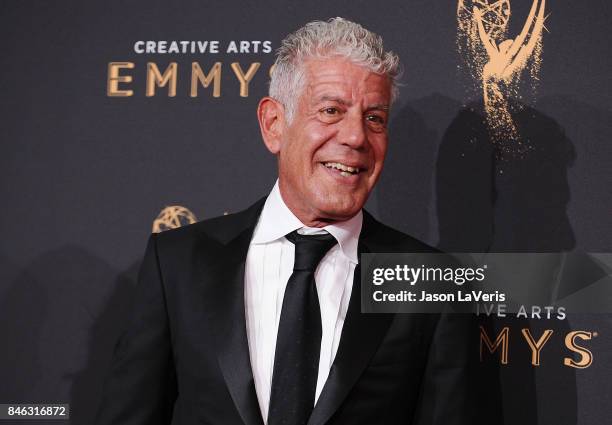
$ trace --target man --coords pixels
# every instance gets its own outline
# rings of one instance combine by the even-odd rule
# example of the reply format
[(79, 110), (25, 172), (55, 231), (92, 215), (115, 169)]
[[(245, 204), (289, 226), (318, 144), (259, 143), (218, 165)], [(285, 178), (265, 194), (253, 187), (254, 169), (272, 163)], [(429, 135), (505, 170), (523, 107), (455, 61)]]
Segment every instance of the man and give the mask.
[[(381, 172), (388, 142), (387, 128), (390, 106), (397, 93), (398, 57), (384, 50), (381, 38), (355, 23), (337, 17), (327, 22), (311, 22), (286, 38), (278, 52), (270, 86), (270, 96), (260, 100), (257, 113), (265, 146), (277, 156), (279, 178), (271, 193), (245, 211), (158, 234), (150, 238), (140, 274), (133, 317), (116, 348), (111, 373), (97, 420), (98, 425), (123, 424), (127, 425), (176, 424), (266, 424), (270, 425), (456, 423), (464, 418), (463, 357), (456, 346), (436, 347), (437, 356), (431, 357), (433, 334), (442, 327), (439, 315), (361, 314), (360, 309), (359, 254), (365, 252), (431, 252), (431, 247), (380, 224), (362, 209)], [(444, 351), (453, 353), (456, 364), (439, 365)]]

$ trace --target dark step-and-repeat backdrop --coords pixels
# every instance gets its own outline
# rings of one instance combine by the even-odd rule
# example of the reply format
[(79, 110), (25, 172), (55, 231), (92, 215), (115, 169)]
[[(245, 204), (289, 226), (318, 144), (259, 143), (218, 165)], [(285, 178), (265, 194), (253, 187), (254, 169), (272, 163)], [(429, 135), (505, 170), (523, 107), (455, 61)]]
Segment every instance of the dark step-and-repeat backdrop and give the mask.
[[(386, 46), (399, 54), (404, 66), (400, 99), (392, 109), (389, 152), (381, 179), (366, 207), (378, 219), (443, 250), (470, 252), (566, 252), (601, 253), (612, 252), (612, 55), (612, 7), (608, 1), (526, 0), (276, 1), (55, 1), (15, 0), (0, 4), (1, 87), (0, 222), (0, 403), (70, 403), (71, 424), (91, 424), (108, 368), (113, 347), (127, 317), (141, 257), (150, 233), (241, 210), (269, 192), (276, 179), (275, 160), (263, 146), (255, 113), (258, 100), (267, 93), (270, 68), (282, 37), (309, 21), (342, 16), (382, 35)], [(612, 389), (612, 317), (604, 314), (556, 314), (544, 309), (501, 324), (500, 359), (505, 418), (507, 424), (609, 424)], [(546, 333), (536, 360), (522, 330), (527, 321), (535, 338)]]

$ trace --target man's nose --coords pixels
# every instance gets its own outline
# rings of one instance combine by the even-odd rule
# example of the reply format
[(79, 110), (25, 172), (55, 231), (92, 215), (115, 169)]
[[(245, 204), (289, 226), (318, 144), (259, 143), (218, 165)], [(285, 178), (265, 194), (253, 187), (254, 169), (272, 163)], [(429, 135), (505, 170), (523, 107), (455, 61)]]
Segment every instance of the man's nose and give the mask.
[(342, 144), (350, 147), (354, 149), (363, 149), (367, 144), (367, 137), (364, 119), (360, 113), (358, 114), (348, 114), (343, 121), (339, 136), (339, 140)]

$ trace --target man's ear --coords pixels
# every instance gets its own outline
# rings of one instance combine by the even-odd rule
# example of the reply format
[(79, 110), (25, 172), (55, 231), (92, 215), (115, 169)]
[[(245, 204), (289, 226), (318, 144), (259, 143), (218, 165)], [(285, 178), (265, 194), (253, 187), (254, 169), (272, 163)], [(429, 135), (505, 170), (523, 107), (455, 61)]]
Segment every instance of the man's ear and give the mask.
[(263, 140), (266, 146), (271, 153), (276, 154), (280, 151), (285, 124), (285, 111), (283, 105), (276, 100), (270, 97), (263, 97), (257, 106), (257, 115)]

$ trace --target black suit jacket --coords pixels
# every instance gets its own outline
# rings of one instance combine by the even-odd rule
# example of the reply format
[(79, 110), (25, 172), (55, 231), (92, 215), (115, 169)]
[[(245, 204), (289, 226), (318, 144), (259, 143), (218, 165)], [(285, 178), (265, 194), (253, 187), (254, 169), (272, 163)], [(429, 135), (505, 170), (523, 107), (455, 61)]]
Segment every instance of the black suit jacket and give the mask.
[[(140, 272), (132, 317), (115, 348), (110, 375), (104, 388), (102, 403), (96, 418), (96, 425), (144, 425), (177, 424), (262, 425), (250, 362), (245, 320), (244, 287), (245, 260), (254, 228), (264, 203), (264, 198), (243, 212), (204, 221), (151, 236)], [(450, 340), (462, 340), (465, 329), (452, 317), (430, 314), (361, 314), (359, 272), (357, 266), (353, 289), (339, 347), (328, 378), (307, 425), (338, 424), (360, 424), (465, 423), (469, 418), (465, 344), (457, 345)], [(433, 248), (378, 222), (365, 211), (358, 252), (432, 252)]]

